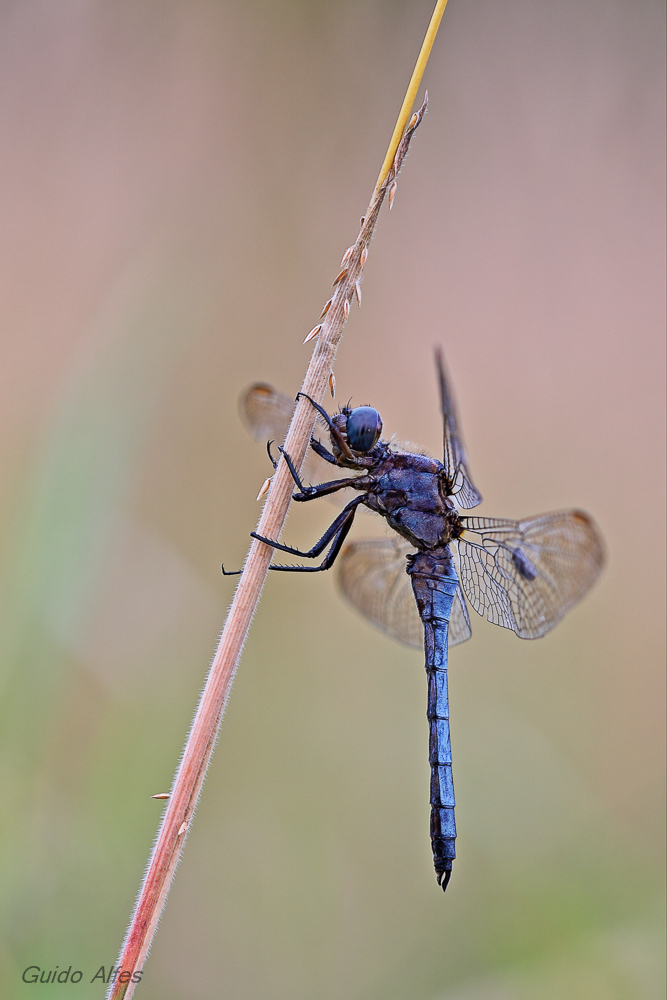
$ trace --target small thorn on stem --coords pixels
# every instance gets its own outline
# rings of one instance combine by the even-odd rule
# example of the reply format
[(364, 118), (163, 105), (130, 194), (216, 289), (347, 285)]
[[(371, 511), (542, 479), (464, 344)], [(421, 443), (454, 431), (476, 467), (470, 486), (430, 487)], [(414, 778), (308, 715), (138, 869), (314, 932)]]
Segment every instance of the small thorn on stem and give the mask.
[(391, 210), (394, 200), (397, 188), (397, 184), (395, 180), (389, 189), (388, 195), (388, 199), (389, 209)]
[(354, 288), (354, 292), (357, 298), (358, 303), (359, 307), (361, 306), (362, 296), (360, 281), (358, 280), (355, 284)]
[(345, 252), (342, 258), (341, 262), (341, 266), (345, 265), (349, 259), (355, 246), (350, 246)]
[(349, 300), (345, 299), (344, 302), (343, 307), (345, 318), (346, 320), (349, 316), (350, 308), (350, 305)]
[(333, 286), (337, 285), (348, 273), (348, 268), (344, 267), (335, 279), (333, 283)]
[(418, 119), (418, 115), (415, 111), (412, 116), (408, 125), (408, 130), (410, 130), (414, 128), (417, 123)]
[(335, 398), (336, 386), (336, 382), (335, 377), (333, 372), (331, 372), (329, 378), (329, 386), (332, 398)]
[(303, 343), (305, 344), (316, 337), (320, 332), (322, 328), (322, 324), (319, 324), (313, 328), (306, 337)]
[(159, 794), (152, 795), (151, 798), (161, 800), (165, 800), (170, 798), (170, 793), (157, 793)]
[(332, 300), (330, 298), (325, 304), (319, 318), (322, 320), (327, 313), (331, 305)]
[(367, 259), (368, 253), (368, 248), (364, 247), (362, 251), (360, 259), (361, 267), (363, 269), (365, 265)]
[(179, 837), (187, 830), (188, 826), (188, 822), (184, 821), (179, 829), (178, 834)]
[(259, 501), (267, 494), (270, 487), (271, 481), (271, 477), (268, 477), (265, 481), (257, 496), (256, 500)]
[(366, 220), (365, 216), (362, 216), (360, 220), (360, 226), (363, 227), (363, 224), (364, 226)]

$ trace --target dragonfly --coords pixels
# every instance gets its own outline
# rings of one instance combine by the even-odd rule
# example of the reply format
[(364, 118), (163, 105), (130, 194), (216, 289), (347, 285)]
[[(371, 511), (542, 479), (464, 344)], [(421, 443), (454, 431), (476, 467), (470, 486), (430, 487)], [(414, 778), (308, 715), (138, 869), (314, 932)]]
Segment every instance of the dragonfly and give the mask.
[[(252, 536), (281, 552), (306, 559), (323, 559), (316, 565), (271, 564), (271, 570), (287, 572), (322, 572), (337, 564), (339, 589), (358, 611), (392, 638), (425, 651), (430, 772), (430, 836), (436, 880), (444, 892), (450, 880), (455, 853), (456, 827), (447, 675), (449, 647), (466, 641), (472, 635), (467, 601), (481, 617), (530, 640), (547, 634), (595, 583), (604, 564), (604, 543), (590, 515), (578, 509), (558, 511), (516, 521), (465, 514), (483, 500), (471, 477), (441, 349), (435, 351), (443, 431), (443, 458), (440, 462), (420, 450), (381, 439), (383, 421), (374, 407), (345, 405), (333, 416), (307, 396), (318, 417), (303, 475), (320, 480), (332, 466), (355, 474), (308, 485), (287, 453), (280, 447), (295, 483), (294, 501), (305, 502), (338, 494), (347, 502), (320, 539), (307, 552), (252, 532)], [(254, 383), (240, 398), (240, 414), (255, 439), (284, 441), (296, 401), (264, 383)], [(357, 540), (344, 544), (360, 506), (382, 516), (394, 533), (389, 537)], [(275, 469), (277, 464), (268, 441), (267, 450)]]

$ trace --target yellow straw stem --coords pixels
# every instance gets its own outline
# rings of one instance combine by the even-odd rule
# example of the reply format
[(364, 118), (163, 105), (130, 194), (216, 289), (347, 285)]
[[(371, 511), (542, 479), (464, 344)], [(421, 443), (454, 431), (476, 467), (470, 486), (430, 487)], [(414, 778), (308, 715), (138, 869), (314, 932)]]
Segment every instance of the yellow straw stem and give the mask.
[(385, 179), (391, 167), (401, 138), (405, 130), (430, 53), (448, 0), (438, 0), (417, 59), (385, 158), (375, 187), (374, 198)]

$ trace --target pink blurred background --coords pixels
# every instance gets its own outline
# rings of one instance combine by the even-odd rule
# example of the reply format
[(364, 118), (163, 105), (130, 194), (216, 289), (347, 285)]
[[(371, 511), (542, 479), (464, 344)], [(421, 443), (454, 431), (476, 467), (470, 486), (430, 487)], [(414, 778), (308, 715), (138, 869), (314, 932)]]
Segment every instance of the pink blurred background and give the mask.
[[(340, 399), (377, 405), (388, 431), (440, 452), (432, 347), (442, 342), (455, 385), (474, 477), (486, 499), (481, 514), (515, 517), (573, 505), (593, 512), (607, 540), (608, 565), (601, 583), (553, 634), (528, 644), (475, 618), (473, 640), (452, 654), (451, 691), (459, 834), (457, 870), (444, 899), (430, 873), (425, 696), (421, 658), (374, 632), (341, 602), (330, 579), (270, 579), (256, 617), (193, 830), (145, 974), (141, 996), (476, 1000), (660, 998), (664, 822), (664, 8), (651, 0), (565, 0), (558, 4), (451, 0), (426, 74), (430, 108), (402, 173), (393, 212), (382, 215), (366, 269), (363, 309), (351, 315), (335, 369)], [(295, 393), (310, 355), (302, 340), (317, 319), (343, 251), (357, 234), (432, 7), (423, 2), (136, 3), (59, 0), (0, 9), (2, 367), (2, 801), (0, 990), (23, 997), (26, 965), (84, 969), (78, 997), (103, 995), (85, 982), (114, 961), (160, 814), (149, 795), (167, 789), (232, 592), (219, 563), (240, 564), (259, 511), (254, 498), (268, 470), (264, 450), (248, 439), (236, 413), (237, 394), (255, 378)], [(308, 546), (325, 527), (330, 509), (293, 511), (284, 537)]]

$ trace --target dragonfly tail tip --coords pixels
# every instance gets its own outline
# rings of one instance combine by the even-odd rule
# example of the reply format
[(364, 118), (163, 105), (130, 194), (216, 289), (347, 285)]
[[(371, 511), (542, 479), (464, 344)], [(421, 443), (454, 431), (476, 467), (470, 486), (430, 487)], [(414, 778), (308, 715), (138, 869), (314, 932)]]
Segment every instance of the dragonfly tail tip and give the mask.
[(448, 885), (451, 878), (452, 871), (451, 868), (444, 871), (438, 878), (438, 882), (441, 887), (444, 893), (446, 890)]

